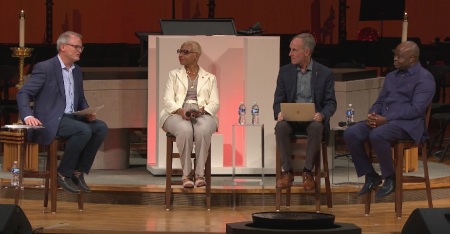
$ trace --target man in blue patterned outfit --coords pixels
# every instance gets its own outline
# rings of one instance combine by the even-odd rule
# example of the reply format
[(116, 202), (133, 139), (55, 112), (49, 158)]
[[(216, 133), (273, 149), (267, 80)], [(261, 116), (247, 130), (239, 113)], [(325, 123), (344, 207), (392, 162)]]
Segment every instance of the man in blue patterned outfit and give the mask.
[[(394, 57), (394, 64), (397, 70), (391, 72), (386, 76), (383, 87), (378, 98), (368, 113), (367, 120), (359, 122), (346, 130), (344, 134), (344, 139), (352, 156), (358, 177), (365, 175), (365, 184), (357, 195), (362, 195), (372, 190), (384, 181), (382, 188), (376, 193), (376, 197), (384, 197), (395, 191), (395, 172), (390, 144), (401, 139), (412, 139), (418, 144), (428, 137), (425, 121), (426, 111), (432, 100), (435, 90), (435, 82), (433, 76), (424, 68), (420, 64), (419, 59), (420, 51), (416, 43), (410, 41), (406, 41), (398, 45), (395, 50)], [(368, 139), (379, 161), (381, 172), (381, 176), (375, 171), (367, 154), (364, 148), (364, 144)]]

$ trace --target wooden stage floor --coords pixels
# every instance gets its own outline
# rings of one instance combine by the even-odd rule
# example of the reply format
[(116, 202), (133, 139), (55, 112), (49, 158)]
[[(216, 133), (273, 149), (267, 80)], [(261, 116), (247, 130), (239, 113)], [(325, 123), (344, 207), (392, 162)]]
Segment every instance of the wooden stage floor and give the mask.
[[(233, 209), (232, 205), (219, 202), (225, 196), (230, 196), (229, 189), (217, 187), (213, 190), (211, 211), (206, 210), (204, 204), (204, 194), (181, 194), (180, 189), (175, 190), (176, 194), (173, 209), (165, 211), (162, 186), (153, 187), (147, 190), (137, 187), (123, 187), (123, 191), (117, 191), (118, 187), (93, 185), (93, 192), (85, 195), (84, 210), (78, 211), (75, 195), (59, 190), (56, 214), (52, 214), (48, 207), (45, 211), (42, 206), (43, 189), (25, 189), (25, 194), (19, 205), (22, 208), (36, 233), (178, 233), (226, 233), (226, 224), (247, 221), (251, 221), (253, 212), (275, 211), (273, 188), (268, 189), (264, 197), (264, 207), (260, 202), (261, 193), (254, 194), (253, 190), (242, 190), (240, 195), (244, 197), (248, 195), (255, 197), (257, 205), (248, 205), (248, 202)], [(334, 209), (327, 209), (326, 204), (322, 199), (321, 212), (334, 214), (336, 218), (335, 222), (355, 224), (361, 228), (363, 233), (400, 233), (404, 224), (414, 209), (419, 208), (427, 208), (423, 186), (418, 185), (407, 188), (404, 194), (408, 194), (403, 205), (403, 217), (399, 219), (395, 217), (393, 195), (377, 200), (371, 207), (371, 214), (365, 217), (363, 200), (355, 195), (357, 190), (353, 187), (341, 187), (333, 188)], [(450, 177), (436, 179), (432, 181), (433, 204), (435, 208), (450, 207)], [(282, 206), (282, 211), (315, 212), (313, 197), (294, 189), (296, 199), (292, 199), (293, 206), (288, 209)], [(3, 189), (0, 204), (13, 204), (11, 189)], [(348, 202), (341, 202), (347, 198)]]
[[(252, 213), (266, 211), (274, 211), (274, 207), (239, 207), (234, 210), (229, 207), (213, 208), (209, 211), (201, 207), (183, 206), (177, 206), (173, 210), (165, 211), (164, 206), (146, 205), (91, 204), (86, 204), (83, 212), (78, 211), (76, 203), (58, 201), (58, 212), (54, 214), (43, 212), (41, 201), (23, 200), (21, 205), (34, 230), (39, 229), (40, 233), (173, 233), (226, 233), (226, 223), (250, 221)], [(336, 217), (336, 222), (343, 223), (352, 223), (362, 228), (362, 233), (400, 233), (403, 226), (412, 211), (416, 208), (423, 208), (427, 206), (426, 201), (416, 201), (414, 202), (405, 202), (403, 206), (403, 217), (399, 219), (395, 217), (394, 203), (379, 203), (372, 205), (370, 216), (364, 216), (364, 204), (344, 205), (336, 205), (333, 210), (323, 210), (324, 213), (333, 213)], [(314, 212), (314, 206), (292, 206), (290, 211)], [(434, 207), (449, 207), (450, 199), (434, 200)], [(10, 203), (4, 199), (0, 203)]]
[[(165, 211), (164, 200), (164, 186), (152, 184), (136, 185), (97, 184), (92, 183), (93, 192), (84, 196), (84, 211), (78, 211), (75, 195), (59, 190), (56, 214), (51, 214), (48, 207), (45, 211), (42, 206), (43, 192), (41, 188), (25, 189), (24, 196), (20, 204), (36, 233), (182, 233), (226, 233), (226, 224), (247, 221), (251, 221), (253, 212), (275, 211), (274, 200), (274, 185), (265, 187), (263, 197), (260, 190), (246, 188), (238, 190), (238, 206), (234, 209), (230, 202), (231, 194), (230, 186), (213, 186), (211, 211), (205, 210), (203, 189), (194, 189), (191, 193), (183, 194), (181, 188), (174, 189), (175, 194), (173, 210)], [(396, 218), (394, 210), (394, 194), (382, 199), (377, 199), (371, 207), (371, 212), (369, 216), (364, 215), (364, 202), (362, 198), (355, 195), (359, 188), (353, 185), (332, 187), (334, 208), (330, 210), (326, 208), (326, 204), (323, 199), (321, 212), (334, 214), (338, 223), (351, 223), (361, 227), (363, 233), (400, 233), (406, 221), (415, 208), (428, 208), (423, 184), (405, 186), (402, 218)], [(450, 207), (450, 176), (446, 175), (431, 180), (434, 208)], [(303, 192), (298, 188), (294, 188), (291, 209), (282, 208), (283, 211), (315, 212), (314, 200), (312, 196)], [(0, 190), (0, 204), (13, 204), (11, 189), (5, 189), (3, 186)], [(7, 179), (0, 179), (3, 185), (10, 181)], [(450, 160), (446, 160), (444, 164), (448, 165)]]

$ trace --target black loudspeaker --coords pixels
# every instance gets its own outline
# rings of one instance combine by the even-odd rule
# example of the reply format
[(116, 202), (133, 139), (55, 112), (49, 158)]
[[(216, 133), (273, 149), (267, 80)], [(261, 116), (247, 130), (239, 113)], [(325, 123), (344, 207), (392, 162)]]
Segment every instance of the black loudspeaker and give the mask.
[(405, 224), (402, 230), (401, 234), (425, 234), (446, 233), (450, 233), (450, 208), (416, 208), (411, 214)]
[(12, 233), (27, 234), (32, 233), (32, 228), (30, 223), (28, 219), (23, 211), (19, 206), (11, 204), (0, 204), (0, 234), (7, 234)]

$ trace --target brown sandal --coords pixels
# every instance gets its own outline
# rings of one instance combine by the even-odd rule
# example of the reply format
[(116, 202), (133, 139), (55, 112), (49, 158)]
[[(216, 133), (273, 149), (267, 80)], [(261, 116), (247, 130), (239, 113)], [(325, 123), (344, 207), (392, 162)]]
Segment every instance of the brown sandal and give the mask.
[(193, 177), (183, 176), (182, 181), (183, 187), (186, 188), (192, 188), (194, 187), (194, 183), (191, 178)]
[(195, 179), (195, 186), (198, 187), (202, 187), (206, 186), (206, 182), (204, 177), (200, 176), (197, 175)]

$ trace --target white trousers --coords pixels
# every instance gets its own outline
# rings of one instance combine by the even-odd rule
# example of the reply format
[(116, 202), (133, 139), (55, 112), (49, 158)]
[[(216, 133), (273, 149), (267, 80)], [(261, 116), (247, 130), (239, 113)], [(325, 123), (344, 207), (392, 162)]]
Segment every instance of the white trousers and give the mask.
[(195, 174), (204, 177), (204, 169), (210, 147), (212, 134), (216, 131), (217, 125), (213, 117), (209, 115), (202, 115), (197, 118), (189, 120), (183, 120), (181, 116), (175, 113), (166, 120), (163, 126), (163, 130), (172, 134), (176, 137), (177, 148), (180, 155), (181, 164), (183, 171), (183, 176), (188, 176), (192, 171), (191, 153), (193, 150), (195, 140), (196, 167)]

